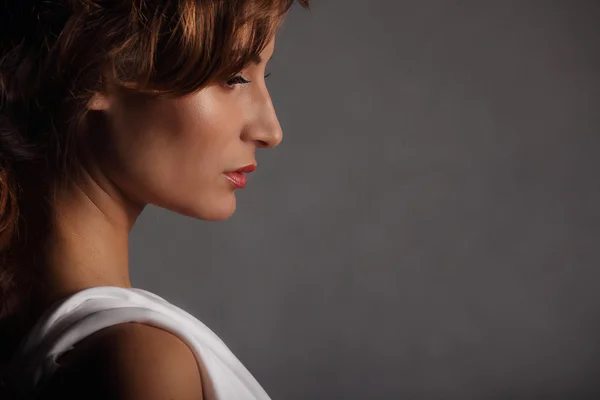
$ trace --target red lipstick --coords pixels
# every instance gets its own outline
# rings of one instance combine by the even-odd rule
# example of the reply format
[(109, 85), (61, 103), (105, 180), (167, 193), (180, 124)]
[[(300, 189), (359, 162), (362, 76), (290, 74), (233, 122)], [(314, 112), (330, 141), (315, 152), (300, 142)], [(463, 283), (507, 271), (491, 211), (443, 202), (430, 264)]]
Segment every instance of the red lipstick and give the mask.
[(238, 188), (244, 188), (247, 182), (244, 173), (248, 173), (253, 172), (256, 168), (256, 164), (251, 164), (244, 167), (238, 169), (234, 171), (228, 172), (225, 173), (226, 177)]
[(256, 165), (255, 164), (251, 164), (244, 167), (238, 169), (233, 172), (249, 173), (252, 172), (256, 169)]

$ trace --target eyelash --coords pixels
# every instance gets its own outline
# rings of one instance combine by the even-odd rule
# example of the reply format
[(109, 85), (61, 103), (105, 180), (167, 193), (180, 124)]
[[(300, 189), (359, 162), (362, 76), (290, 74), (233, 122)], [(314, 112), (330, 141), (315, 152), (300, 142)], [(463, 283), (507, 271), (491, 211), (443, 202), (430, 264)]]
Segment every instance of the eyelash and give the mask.
[[(235, 84), (245, 84), (253, 82), (245, 79), (240, 75), (239, 75), (232, 78), (226, 82), (227, 86), (232, 86)], [(265, 79), (269, 77), (271, 74), (272, 73), (267, 73), (264, 77)]]

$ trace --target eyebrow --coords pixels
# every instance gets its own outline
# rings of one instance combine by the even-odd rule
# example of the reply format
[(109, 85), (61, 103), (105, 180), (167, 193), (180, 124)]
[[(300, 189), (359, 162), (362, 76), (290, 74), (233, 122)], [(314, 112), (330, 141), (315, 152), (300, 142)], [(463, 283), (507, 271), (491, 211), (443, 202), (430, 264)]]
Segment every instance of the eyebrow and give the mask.
[[(254, 54), (251, 59), (250, 61), (254, 64), (257, 65), (263, 62), (263, 60), (260, 54)], [(273, 53), (269, 59), (266, 61), (269, 61), (273, 59), (274, 53)]]

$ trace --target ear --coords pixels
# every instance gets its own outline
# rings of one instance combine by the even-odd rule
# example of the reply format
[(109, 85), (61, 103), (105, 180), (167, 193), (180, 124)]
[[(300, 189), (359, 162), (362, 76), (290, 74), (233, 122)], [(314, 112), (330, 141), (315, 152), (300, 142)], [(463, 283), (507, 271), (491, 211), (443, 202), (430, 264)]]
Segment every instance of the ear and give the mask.
[(107, 110), (110, 106), (110, 101), (107, 95), (99, 92), (95, 92), (91, 99), (89, 100), (88, 105), (88, 109), (91, 110)]

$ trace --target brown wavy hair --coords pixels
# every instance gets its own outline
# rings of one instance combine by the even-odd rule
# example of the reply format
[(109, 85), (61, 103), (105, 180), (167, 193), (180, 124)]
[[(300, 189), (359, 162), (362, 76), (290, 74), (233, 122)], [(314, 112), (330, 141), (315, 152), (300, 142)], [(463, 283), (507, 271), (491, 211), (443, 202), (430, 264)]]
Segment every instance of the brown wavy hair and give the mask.
[[(183, 96), (199, 90), (212, 82), (225, 81), (250, 64), (251, 60), (262, 51), (283, 20), (295, 0), (44, 0), (4, 1), (0, 8), (0, 319), (10, 314), (35, 280), (34, 272), (18, 261), (22, 252), (30, 253), (32, 244), (45, 232), (44, 227), (27, 230), (27, 223), (51, 208), (52, 189), (66, 183), (76, 173), (79, 162), (74, 141), (87, 114), (87, 105), (93, 93), (110, 86), (125, 92), (147, 96)], [(309, 9), (309, 0), (296, 0), (303, 8)]]

